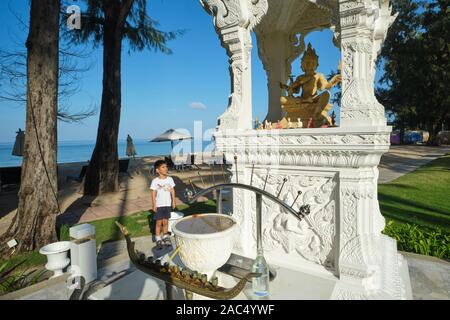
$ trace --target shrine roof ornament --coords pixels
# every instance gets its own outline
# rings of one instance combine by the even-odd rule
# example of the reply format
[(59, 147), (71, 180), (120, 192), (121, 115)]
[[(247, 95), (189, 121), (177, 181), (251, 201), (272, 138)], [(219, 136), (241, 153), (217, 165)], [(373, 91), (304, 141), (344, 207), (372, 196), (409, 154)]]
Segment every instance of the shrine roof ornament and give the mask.
[(252, 30), (261, 20), (268, 10), (268, 0), (200, 0), (200, 3), (207, 12), (214, 17), (214, 26), (219, 29), (236, 26), (243, 27)]

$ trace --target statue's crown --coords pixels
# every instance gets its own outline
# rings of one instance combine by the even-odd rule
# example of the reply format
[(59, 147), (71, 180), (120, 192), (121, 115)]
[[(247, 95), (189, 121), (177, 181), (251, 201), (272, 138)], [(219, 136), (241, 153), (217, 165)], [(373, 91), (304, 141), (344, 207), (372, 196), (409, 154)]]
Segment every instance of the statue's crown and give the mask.
[(318, 57), (316, 53), (315, 49), (313, 49), (311, 43), (310, 44), (309, 42), (308, 47), (303, 56), (302, 60), (314, 60), (318, 61)]

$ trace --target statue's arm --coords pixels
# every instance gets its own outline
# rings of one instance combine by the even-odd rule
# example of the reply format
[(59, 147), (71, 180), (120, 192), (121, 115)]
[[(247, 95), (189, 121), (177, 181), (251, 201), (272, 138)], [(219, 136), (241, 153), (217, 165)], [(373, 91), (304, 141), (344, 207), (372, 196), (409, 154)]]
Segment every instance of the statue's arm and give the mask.
[(321, 74), (320, 77), (319, 81), (320, 83), (319, 89), (322, 90), (329, 90), (335, 86), (337, 84), (342, 81), (341, 75), (339, 74), (336, 75), (328, 82), (325, 77)]
[(288, 91), (288, 95), (291, 96), (293, 93), (298, 94), (303, 83), (302, 79), (300, 76), (294, 81), (293, 82), (291, 77), (291, 81), (289, 85), (285, 84), (284, 84), (280, 82), (280, 88), (285, 89)]
[(299, 76), (292, 85), (291, 88), (293, 93), (298, 94), (300, 91), (301, 86), (302, 88), (303, 82), (303, 78), (300, 76)]
[(318, 89), (321, 90), (328, 90), (332, 87), (331, 83), (328, 82), (326, 78), (325, 78), (323, 74), (318, 74), (317, 85)]

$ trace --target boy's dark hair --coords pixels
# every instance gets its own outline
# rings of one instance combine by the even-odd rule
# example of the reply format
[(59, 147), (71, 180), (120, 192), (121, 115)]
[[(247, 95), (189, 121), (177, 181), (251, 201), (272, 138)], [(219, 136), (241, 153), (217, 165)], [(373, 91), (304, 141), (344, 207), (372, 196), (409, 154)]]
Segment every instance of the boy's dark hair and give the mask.
[(155, 170), (160, 168), (161, 166), (165, 164), (167, 165), (167, 162), (164, 160), (159, 160), (155, 162), (154, 167)]

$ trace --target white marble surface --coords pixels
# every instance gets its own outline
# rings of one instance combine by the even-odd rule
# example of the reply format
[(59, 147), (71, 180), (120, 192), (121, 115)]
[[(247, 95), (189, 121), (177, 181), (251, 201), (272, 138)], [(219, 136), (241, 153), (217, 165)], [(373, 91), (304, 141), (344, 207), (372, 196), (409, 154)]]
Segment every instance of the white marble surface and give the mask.
[[(277, 275), (275, 279), (270, 283), (270, 299), (277, 300), (330, 300), (337, 278), (331, 277), (313, 276), (309, 274), (295, 271), (284, 268), (276, 267)], [(96, 292), (90, 296), (90, 300), (164, 300), (166, 297), (164, 283), (138, 270), (137, 270), (122, 278), (110, 285)], [(217, 272), (220, 284), (225, 287), (231, 288), (240, 280), (229, 275)], [(243, 291), (234, 300), (253, 300), (251, 283), (249, 281)], [(174, 298), (177, 300), (184, 300), (184, 291), (174, 287)], [(194, 294), (194, 300), (208, 300), (208, 298)]]

